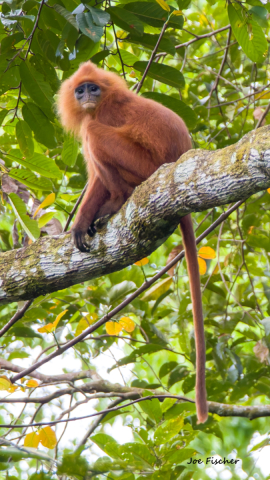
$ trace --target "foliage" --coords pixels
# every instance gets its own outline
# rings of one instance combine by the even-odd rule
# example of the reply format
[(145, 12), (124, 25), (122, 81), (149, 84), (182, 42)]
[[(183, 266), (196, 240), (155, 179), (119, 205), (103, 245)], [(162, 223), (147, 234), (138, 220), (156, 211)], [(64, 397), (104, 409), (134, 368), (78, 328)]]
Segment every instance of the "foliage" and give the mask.
[[(195, 148), (218, 149), (234, 143), (250, 130), (270, 120), (262, 116), (269, 103), (269, 3), (256, 0), (239, 1), (203, 0), (112, 1), (45, 0), (6, 0), (1, 3), (0, 44), (1, 205), (0, 226), (0, 246), (2, 251), (25, 246), (43, 234), (60, 234), (87, 180), (80, 146), (75, 139), (64, 134), (55, 111), (55, 97), (61, 81), (73, 73), (81, 62), (91, 59), (95, 64), (124, 76), (130, 88), (171, 108), (185, 120), (192, 134)], [(253, 449), (266, 447), (270, 442), (267, 419), (225, 418), (212, 414), (206, 424), (197, 426), (194, 404), (169, 398), (172, 393), (194, 399), (195, 357), (191, 306), (186, 267), (184, 261), (149, 290), (124, 308), (111, 322), (97, 329), (92, 336), (64, 356), (63, 371), (53, 363), (12, 385), (9, 374), (0, 376), (0, 385), (4, 398), (2, 402), (0, 468), (3, 478), (41, 480), (57, 478), (139, 480), (162, 480), (206, 479), (211, 466), (211, 478), (265, 478), (249, 452), (255, 433), (266, 434)], [(251, 198), (217, 230), (210, 233), (199, 252), (207, 346), (207, 388), (209, 400), (228, 404), (263, 405), (269, 403), (270, 390), (269, 375), (270, 318), (269, 261), (269, 193), (264, 192)], [(36, 299), (17, 323), (1, 338), (2, 368), (13, 372), (15, 366), (28, 366), (79, 334), (132, 293), (179, 252), (180, 235), (177, 230), (151, 257), (116, 273)], [(193, 216), (198, 235), (213, 223), (223, 210), (216, 208)], [(18, 305), (0, 305), (0, 323), (2, 328), (16, 311)], [(214, 472), (210, 458), (241, 458), (241, 463), (229, 463)], [(139, 397), (149, 398), (123, 408), (124, 404)], [(169, 394), (167, 399), (150, 398), (156, 392)], [(154, 57), (146, 76), (145, 72), (153, 51)], [(68, 420), (81, 416), (89, 417), (77, 422)], [(118, 382), (127, 385), (120, 395)], [(88, 418), (109, 408), (109, 413)], [(195, 461), (202, 458), (204, 468)]]

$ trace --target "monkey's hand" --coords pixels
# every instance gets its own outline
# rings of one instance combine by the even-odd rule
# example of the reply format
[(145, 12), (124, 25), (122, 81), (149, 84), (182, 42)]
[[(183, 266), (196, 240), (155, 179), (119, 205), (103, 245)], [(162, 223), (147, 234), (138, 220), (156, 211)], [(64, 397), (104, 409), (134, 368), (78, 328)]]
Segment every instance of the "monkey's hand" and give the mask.
[(75, 227), (72, 228), (71, 232), (74, 244), (81, 252), (89, 252), (90, 250), (90, 246), (87, 242), (85, 237), (87, 233), (90, 237), (93, 237), (96, 231), (96, 230), (93, 224), (91, 225), (90, 225), (87, 231), (82, 230), (81, 228)]

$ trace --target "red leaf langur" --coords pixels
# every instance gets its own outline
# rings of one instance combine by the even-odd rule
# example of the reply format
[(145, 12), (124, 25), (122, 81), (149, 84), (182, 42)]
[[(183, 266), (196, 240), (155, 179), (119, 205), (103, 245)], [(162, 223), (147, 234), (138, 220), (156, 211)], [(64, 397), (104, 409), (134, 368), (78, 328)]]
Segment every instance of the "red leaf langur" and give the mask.
[[(181, 155), (191, 148), (191, 140), (185, 124), (180, 117), (167, 108), (151, 100), (143, 98), (128, 90), (125, 81), (115, 74), (98, 68), (90, 62), (86, 62), (68, 79), (63, 82), (59, 92), (58, 109), (62, 123), (66, 130), (73, 132), (82, 139), (85, 160), (87, 165), (89, 183), (72, 228), (72, 234), (75, 245), (81, 252), (89, 251), (85, 242), (85, 234), (93, 236), (95, 232), (94, 221), (103, 216), (116, 213), (132, 193), (135, 187), (145, 180), (163, 164), (177, 161)], [(198, 423), (204, 423), (207, 419), (208, 413), (205, 383), (205, 347), (200, 280), (194, 232), (190, 215), (186, 215), (180, 221), (190, 282), (196, 346), (196, 403)]]

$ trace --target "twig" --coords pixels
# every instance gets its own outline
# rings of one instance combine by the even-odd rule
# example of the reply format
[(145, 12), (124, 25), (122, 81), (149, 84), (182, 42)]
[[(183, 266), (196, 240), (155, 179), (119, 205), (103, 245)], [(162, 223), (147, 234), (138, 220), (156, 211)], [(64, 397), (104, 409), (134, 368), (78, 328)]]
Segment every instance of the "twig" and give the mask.
[(169, 18), (164, 24), (156, 44), (153, 50), (148, 63), (144, 72), (142, 78), (139, 83), (136, 89), (136, 93), (138, 94), (143, 84), (150, 67), (153, 61), (159, 46), (160, 42), (167, 27), (169, 20)]
[[(185, 252), (182, 251), (156, 275), (146, 282), (138, 289), (110, 312), (104, 316), (93, 325), (89, 327), (82, 333), (75, 338), (74, 338), (65, 345), (59, 348), (54, 352), (43, 359), (24, 370), (9, 380), (14, 383), (31, 372), (52, 359), (58, 356), (81, 341), (85, 339), (85, 337), (97, 329), (104, 324), (128, 305), (143, 292), (151, 286), (155, 281), (159, 279), (181, 259), (185, 256)], [(198, 244), (230, 215), (234, 211), (245, 201), (241, 200), (225, 212), (221, 214), (219, 218), (196, 239), (196, 244)]]
[(5, 326), (0, 330), (0, 338), (19, 320), (23, 317), (24, 314), (33, 302), (33, 299), (29, 300), (28, 300), (21, 309), (22, 310), (18, 310)]
[(258, 121), (256, 126), (255, 129), (255, 130), (261, 126), (263, 122), (263, 121), (269, 112), (270, 108), (270, 102), (267, 107)]
[(63, 232), (65, 232), (67, 231), (73, 217), (78, 207), (82, 200), (88, 185), (88, 181), (85, 186), (75, 204), (73, 208), (68, 217), (68, 219), (65, 226), (63, 230)]
[(193, 43), (202, 39), (210, 37), (230, 28), (232, 27), (229, 25), (226, 26), (221, 28), (217, 30), (210, 32), (206, 34), (200, 35), (193, 39), (189, 41), (182, 44), (176, 46), (175, 49), (179, 49), (183, 47), (187, 47)]

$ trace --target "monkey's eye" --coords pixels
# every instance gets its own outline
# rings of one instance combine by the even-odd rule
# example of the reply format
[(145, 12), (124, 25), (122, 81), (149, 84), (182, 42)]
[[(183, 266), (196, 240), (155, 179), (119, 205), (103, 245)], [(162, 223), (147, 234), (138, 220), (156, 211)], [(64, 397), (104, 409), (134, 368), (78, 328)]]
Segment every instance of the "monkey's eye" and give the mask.
[(92, 92), (96, 92), (98, 90), (98, 86), (94, 85), (95, 86), (91, 86), (91, 90)]
[(83, 94), (84, 93), (84, 89), (83, 88), (79, 88), (78, 90), (77, 88), (77, 93), (79, 94)]

